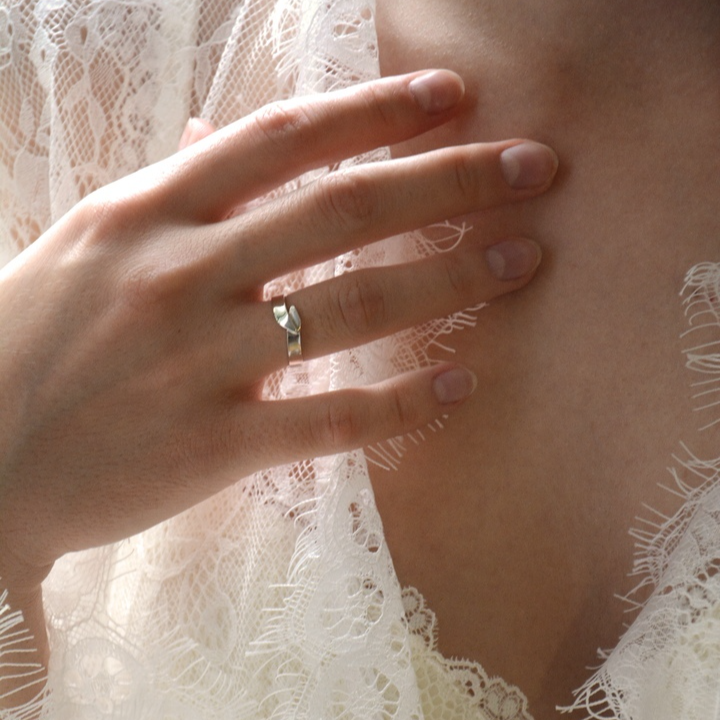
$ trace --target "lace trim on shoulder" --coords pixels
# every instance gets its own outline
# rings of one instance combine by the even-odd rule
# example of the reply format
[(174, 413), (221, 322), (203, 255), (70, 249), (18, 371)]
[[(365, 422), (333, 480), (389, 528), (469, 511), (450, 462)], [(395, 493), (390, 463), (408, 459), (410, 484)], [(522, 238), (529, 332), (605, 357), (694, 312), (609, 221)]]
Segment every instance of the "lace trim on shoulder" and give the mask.
[(534, 720), (528, 710), (528, 702), (522, 691), (499, 678), (491, 678), (480, 664), (472, 661), (445, 658), (438, 650), (438, 636), (436, 615), (427, 605), (423, 596), (417, 589), (411, 587), (403, 589), (402, 596), (406, 619), (413, 643), (413, 663), (421, 696), (421, 701), (426, 720), (441, 720), (445, 718), (477, 718), (479, 713), (481, 720)]

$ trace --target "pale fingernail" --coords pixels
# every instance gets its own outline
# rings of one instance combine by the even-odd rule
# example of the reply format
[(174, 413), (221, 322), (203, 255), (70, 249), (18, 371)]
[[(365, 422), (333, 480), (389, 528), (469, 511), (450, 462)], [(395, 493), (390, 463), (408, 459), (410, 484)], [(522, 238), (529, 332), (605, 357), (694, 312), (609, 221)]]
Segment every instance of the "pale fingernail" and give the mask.
[(465, 92), (464, 82), (460, 76), (453, 72), (445, 70), (435, 70), (426, 73), (412, 80), (408, 87), (418, 105), (428, 114), (438, 114), (450, 109), (459, 103)]
[(192, 131), (193, 118), (190, 118), (187, 122), (178, 145), (179, 150), (182, 150), (188, 146), (191, 137)]
[(458, 402), (467, 398), (473, 393), (477, 386), (477, 378), (473, 372), (463, 368), (453, 368), (442, 373), (436, 376), (433, 381), (433, 390), (437, 399), (440, 404), (450, 404)]
[(486, 260), (491, 273), (499, 280), (512, 280), (517, 279), (533, 271), (539, 264), (541, 257), (540, 247), (532, 241), (519, 239), (510, 239), (491, 246), (486, 250)]
[(193, 144), (202, 136), (204, 127), (202, 121), (194, 117), (188, 120), (179, 143), (179, 149), (182, 150)]
[(558, 166), (558, 159), (556, 153), (549, 147), (539, 143), (526, 141), (503, 151), (500, 156), (502, 173), (508, 185), (516, 189), (526, 189), (543, 186), (554, 176)]

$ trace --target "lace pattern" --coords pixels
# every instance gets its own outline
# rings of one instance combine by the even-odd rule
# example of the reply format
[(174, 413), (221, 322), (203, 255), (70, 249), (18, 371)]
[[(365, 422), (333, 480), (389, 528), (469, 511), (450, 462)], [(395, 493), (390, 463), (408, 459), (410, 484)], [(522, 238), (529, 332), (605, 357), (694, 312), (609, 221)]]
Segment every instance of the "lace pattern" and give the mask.
[[(675, 491), (685, 501), (673, 517), (660, 517), (634, 533), (639, 547), (634, 571), (640, 578), (638, 590), (652, 589), (652, 594), (614, 651), (609, 654), (601, 668), (578, 693), (574, 709), (586, 710), (590, 718), (610, 720), (706, 720), (719, 717), (720, 685), (720, 488), (720, 458), (702, 461), (683, 445), (683, 455), (674, 457), (675, 467), (671, 468)], [(692, 344), (686, 351), (687, 365), (697, 379), (693, 384), (699, 411), (705, 414), (719, 403), (712, 401), (720, 386), (720, 264), (702, 263), (688, 271), (684, 291), (689, 328), (684, 337)], [(718, 422), (704, 420), (704, 427), (710, 427)]]
[(406, 588), (402, 594), (406, 620), (410, 631), (413, 663), (421, 695), (422, 706), (426, 718), (481, 718), (485, 720), (533, 720), (527, 708), (527, 700), (518, 689), (508, 684), (500, 678), (490, 678), (478, 663), (444, 658), (437, 649), (437, 630), (435, 614), (426, 605), (423, 596), (414, 588)]
[[(275, 469), (245, 480), (188, 512), (121, 544), (68, 556), (59, 561), (44, 586), (52, 655), (47, 699), (41, 717), (54, 720), (238, 720), (244, 718), (384, 718), (388, 720), (477, 716), (481, 708), (489, 720), (516, 718), (498, 707), (504, 702), (478, 667), (443, 663), (424, 635), (411, 632), (375, 505), (363, 453), (353, 453)], [(45, 228), (95, 188), (173, 152), (188, 115), (200, 115), (219, 127), (275, 99), (344, 87), (379, 75), (371, 0), (7, 0), (0, 8), (0, 247), (8, 257), (30, 244)], [(350, 352), (275, 374), (266, 385), (268, 397), (287, 397), (369, 382), (430, 362), (429, 349), (454, 328), (473, 322), (471, 312)], [(361, 267), (418, 258), (453, 244), (463, 232), (446, 226), (437, 237), (411, 236), (378, 243), (271, 284), (269, 296)], [(376, 449), (376, 457), (391, 465), (403, 453), (404, 439)], [(383, 149), (349, 162), (367, 162), (388, 156)], [(453, 701), (438, 702), (448, 691)]]
[[(197, 508), (123, 543), (62, 558), (44, 587), (52, 651), (48, 698), (39, 698), (45, 720), (210, 720), (275, 719), (402, 720), (476, 718), (487, 720), (529, 720), (528, 705), (519, 691), (487, 676), (479, 665), (441, 658), (435, 644), (435, 619), (418, 593), (398, 587), (370, 486), (367, 461), (391, 467), (422, 434), (381, 444), (366, 455), (355, 453), (279, 468), (242, 481)], [(379, 75), (372, 0), (1, 0), (0, 5), (0, 263), (12, 257), (91, 190), (172, 153), (188, 116), (200, 115), (219, 127), (275, 99), (337, 88)], [(642, 554), (637, 568), (656, 590), (629, 632), (601, 669), (579, 693), (576, 706), (595, 718), (623, 720), (706, 720), (717, 716), (720, 639), (720, 526), (719, 460), (704, 463), (689, 454), (675, 472), (678, 489), (688, 501), (678, 515), (638, 538)], [(274, 375), (266, 386), (268, 397), (287, 397), (372, 381), (431, 362), (432, 348), (444, 347), (447, 333), (473, 323), (472, 310), (353, 351)], [(418, 258), (453, 245), (465, 230), (444, 225), (437, 236), (414, 234), (374, 244), (272, 285), (270, 295), (361, 267)], [(705, 263), (688, 275), (687, 304), (691, 326), (718, 327), (719, 267)], [(689, 350), (688, 364), (702, 374), (698, 401), (711, 405), (720, 363), (712, 347)], [(7, 664), (19, 617), (0, 599), (0, 662)], [(34, 718), (37, 708), (29, 704), (7, 720)], [(370, 161), (388, 156), (380, 151), (350, 162)], [(34, 673), (13, 659), (13, 671)]]

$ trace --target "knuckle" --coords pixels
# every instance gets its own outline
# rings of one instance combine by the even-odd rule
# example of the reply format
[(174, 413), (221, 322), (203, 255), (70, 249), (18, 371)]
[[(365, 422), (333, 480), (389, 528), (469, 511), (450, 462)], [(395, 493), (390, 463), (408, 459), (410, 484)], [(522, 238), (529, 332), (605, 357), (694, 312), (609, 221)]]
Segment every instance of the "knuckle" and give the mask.
[(460, 152), (455, 155), (453, 166), (453, 173), (455, 182), (460, 194), (464, 197), (471, 199), (477, 198), (480, 194), (481, 190), (480, 175), (475, 163), (472, 160), (465, 152)]
[(120, 284), (120, 296), (125, 306), (141, 311), (144, 315), (149, 310), (157, 308), (163, 301), (166, 293), (157, 271), (154, 267), (147, 265), (140, 265), (127, 272)]
[(397, 423), (399, 428), (403, 430), (412, 430), (421, 424), (421, 418), (417, 407), (406, 394), (405, 394), (398, 388), (393, 388), (389, 398), (389, 414)]
[(120, 294), (125, 304), (135, 309), (140, 309), (151, 317), (177, 318), (179, 314), (186, 311), (196, 295), (195, 290), (201, 283), (204, 274), (203, 270), (192, 263), (185, 264), (177, 263), (171, 257), (161, 262), (151, 256), (143, 258), (138, 258), (134, 264), (124, 272), (120, 284)]
[(273, 145), (281, 148), (285, 151), (291, 152), (302, 144), (309, 141), (308, 137), (314, 124), (306, 108), (301, 105), (292, 105), (282, 102), (277, 102), (264, 107), (255, 114), (255, 126), (262, 136)]
[(320, 415), (313, 434), (318, 448), (348, 449), (361, 444), (361, 429), (359, 419), (348, 399), (334, 399)]
[(387, 315), (386, 295), (380, 283), (368, 277), (358, 277), (354, 275), (348, 275), (346, 281), (341, 284), (337, 297), (339, 316), (351, 335), (366, 335), (371, 334), (386, 325)]
[(205, 425), (208, 429), (205, 433), (199, 432), (190, 433), (190, 438), (186, 441), (178, 444), (184, 446), (187, 463), (197, 465), (199, 459), (205, 466), (210, 466), (220, 458), (246, 457), (249, 453), (239, 451), (245, 450), (246, 440), (245, 436), (239, 431), (237, 418), (235, 414), (230, 412), (220, 413), (220, 418), (214, 423), (209, 422)]
[(339, 226), (342, 230), (351, 231), (357, 231), (364, 230), (372, 226), (378, 215), (379, 198), (375, 187), (371, 180), (356, 172), (350, 173), (337, 172), (330, 175), (319, 182), (319, 189), (318, 201), (321, 213), (327, 218), (332, 225)]
[(456, 296), (463, 298), (467, 298), (472, 296), (477, 284), (476, 279), (476, 273), (473, 271), (474, 263), (468, 262), (469, 258), (464, 255), (457, 255), (453, 253), (443, 257), (445, 274), (447, 279), (447, 283)]
[(152, 218), (161, 212), (161, 203), (164, 199), (159, 190), (145, 189), (141, 192), (129, 192), (117, 183), (97, 190), (80, 202), (74, 211), (75, 219), (84, 230), (83, 235), (90, 244), (107, 245), (119, 240), (126, 248), (131, 237), (145, 238)]
[(122, 228), (127, 218), (124, 203), (116, 198), (113, 198), (104, 188), (100, 191), (96, 191), (82, 200), (73, 210), (73, 218), (79, 228), (82, 228), (84, 240), (90, 244), (106, 244), (111, 241)]
[(388, 102), (388, 96), (376, 84), (370, 84), (364, 86), (360, 91), (362, 100), (364, 102), (372, 122), (391, 128), (397, 125), (398, 117), (392, 104)]

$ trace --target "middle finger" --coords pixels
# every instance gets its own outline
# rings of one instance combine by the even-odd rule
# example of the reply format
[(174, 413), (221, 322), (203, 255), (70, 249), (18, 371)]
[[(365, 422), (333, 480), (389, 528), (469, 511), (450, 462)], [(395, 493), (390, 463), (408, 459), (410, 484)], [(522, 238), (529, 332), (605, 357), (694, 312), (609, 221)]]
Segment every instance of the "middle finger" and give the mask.
[(418, 156), (372, 164), (330, 174), (309, 186), (257, 209), (242, 217), (229, 220), (224, 235), (236, 248), (228, 252), (232, 259), (227, 265), (227, 281), (231, 287), (256, 287), (299, 268), (310, 266), (371, 242), (458, 216), (538, 195), (550, 185), (557, 169), (557, 157), (551, 149), (539, 143), (515, 140), (498, 143), (469, 145), (438, 150)]

